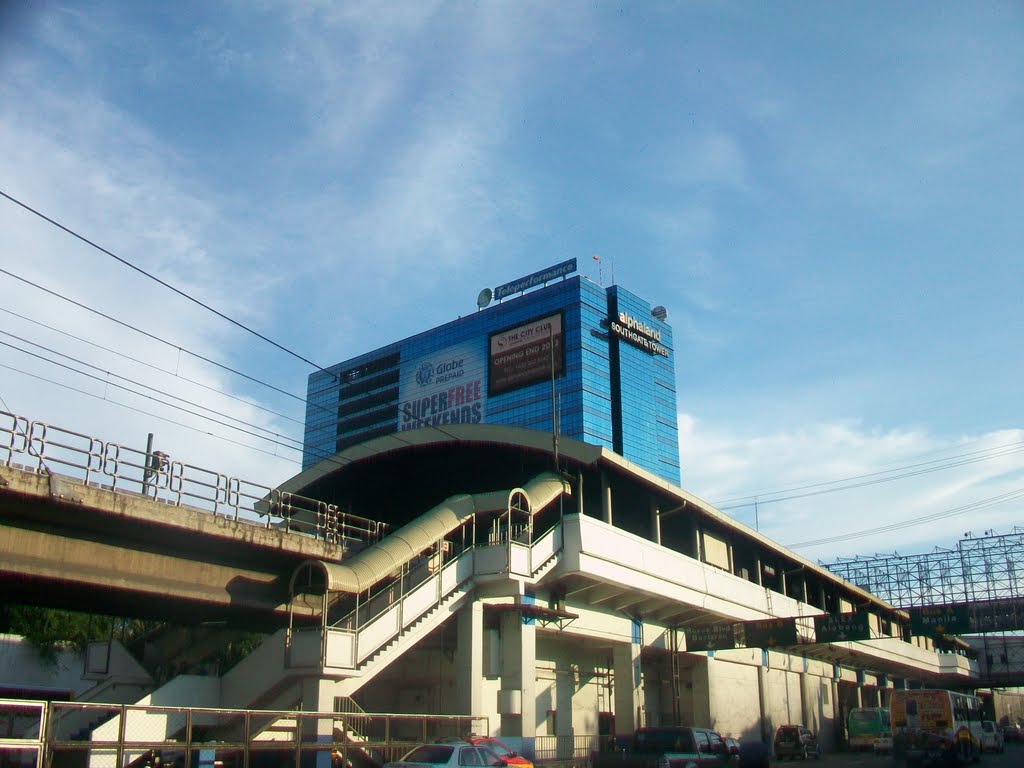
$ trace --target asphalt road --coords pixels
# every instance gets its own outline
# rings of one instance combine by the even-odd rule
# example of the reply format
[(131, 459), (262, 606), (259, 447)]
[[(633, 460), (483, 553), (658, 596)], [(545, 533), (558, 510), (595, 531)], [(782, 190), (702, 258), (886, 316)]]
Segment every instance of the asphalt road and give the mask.
[[(806, 765), (806, 768), (904, 768), (904, 763), (894, 761), (891, 757), (864, 753), (834, 753), (825, 755), (819, 760), (811, 760), (804, 764), (799, 761), (771, 761), (772, 768), (784, 766), (794, 768)], [(978, 763), (972, 764), (978, 768), (1024, 768), (1024, 743), (1008, 743), (1003, 754), (991, 753), (984, 753)]]

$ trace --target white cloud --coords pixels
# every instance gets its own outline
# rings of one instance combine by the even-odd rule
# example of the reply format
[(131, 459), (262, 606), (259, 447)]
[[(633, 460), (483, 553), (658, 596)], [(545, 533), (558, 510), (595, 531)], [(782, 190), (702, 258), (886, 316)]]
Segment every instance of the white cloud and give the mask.
[[(0, 275), (7, 309), (169, 371), (164, 373), (6, 314), (1, 328), (54, 350), (49, 352), (3, 336), (0, 340), (31, 350), (46, 360), (2, 346), (0, 393), (10, 410), (26, 417), (126, 445), (144, 449), (147, 431), (157, 433), (157, 446), (179, 460), (238, 476), (283, 479), (298, 469), (280, 457), (298, 458), (298, 453), (149, 399), (171, 400), (174, 395), (221, 413), (213, 417), (252, 432), (267, 430), (300, 438), (302, 427), (232, 397), (247, 396), (254, 390), (239, 379), (192, 359), (178, 347), (230, 363), (251, 340), (216, 317), (4, 199), (0, 205), (0, 264), (6, 270), (125, 321), (171, 343), (164, 345), (120, 327), (5, 275)], [(260, 282), (246, 279), (232, 264), (233, 249), (213, 255), (205, 244), (220, 240), (216, 198), (200, 185), (170, 147), (91, 93), (59, 95), (39, 83), (8, 83), (8, 98), (0, 108), (0, 145), (18, 149), (0, 157), (5, 191), (159, 277), (232, 316), (259, 320)], [(147, 397), (126, 393), (119, 385), (130, 386), (119, 375), (165, 392)], [(92, 373), (95, 378), (73, 373), (52, 360)], [(93, 365), (99, 370), (59, 357), (59, 352)], [(91, 394), (83, 394), (41, 380), (50, 379)], [(257, 446), (272, 455), (250, 451), (235, 442)], [(291, 403), (291, 413), (301, 419), (302, 409)], [(203, 437), (208, 433), (227, 437), (229, 441)], [(206, 413), (194, 405), (179, 404), (186, 409)], [(244, 242), (233, 242), (233, 248), (245, 250)], [(188, 429), (161, 419), (189, 424)]]
[[(871, 430), (854, 421), (809, 424), (761, 435), (708, 427), (690, 413), (679, 416), (683, 487), (781, 543), (790, 544), (857, 533), (892, 524), (916, 521), (1024, 489), (1024, 429), (1002, 430), (981, 435), (946, 438), (918, 430)], [(897, 540), (901, 551), (928, 551), (935, 545), (950, 546), (965, 532), (992, 529), (1003, 533), (1024, 522), (1024, 501), (1011, 500), (892, 532), (857, 537), (800, 549), (803, 555), (827, 561), (839, 556), (893, 551)]]

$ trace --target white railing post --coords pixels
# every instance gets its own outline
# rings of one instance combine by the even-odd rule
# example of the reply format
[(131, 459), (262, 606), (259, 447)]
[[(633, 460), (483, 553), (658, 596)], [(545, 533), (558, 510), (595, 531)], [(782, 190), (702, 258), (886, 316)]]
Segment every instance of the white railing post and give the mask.
[(405, 591), (405, 575), (408, 564), (406, 563), (400, 567), (399, 576), (399, 588), (398, 599), (399, 603), (398, 623), (399, 635), (403, 632), (405, 626), (404, 621)]

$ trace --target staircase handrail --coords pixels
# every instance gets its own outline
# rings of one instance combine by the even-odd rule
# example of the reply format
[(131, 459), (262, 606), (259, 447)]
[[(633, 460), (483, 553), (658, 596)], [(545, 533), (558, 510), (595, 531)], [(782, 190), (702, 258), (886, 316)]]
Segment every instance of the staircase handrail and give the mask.
[(351, 696), (341, 696), (335, 698), (335, 709), (337, 713), (344, 716), (342, 722), (344, 735), (348, 741), (366, 741), (365, 725), (369, 720), (369, 716)]
[[(352, 637), (352, 667), (360, 668), (383, 648), (405, 633), (413, 624), (436, 609), (447, 599), (473, 578), (475, 569), (472, 565), (466, 568), (466, 562), (474, 557), (480, 546), (467, 546), (458, 554), (453, 556), (439, 569), (411, 588), (407, 588), (385, 604), (382, 600), (380, 609), (351, 629), (341, 629)], [(556, 523), (530, 545), (523, 545), (529, 550), (530, 576), (534, 576), (556, 559), (562, 546), (558, 533), (560, 528)], [(375, 594), (380, 595), (394, 588), (402, 579), (395, 578)], [(534, 566), (533, 549), (542, 550), (541, 561)], [(343, 620), (337, 624), (351, 623), (353, 615), (349, 613), (349, 622)], [(422, 600), (432, 589), (433, 595), (426, 600)], [(506, 542), (499, 542), (496, 546), (504, 547)], [(322, 655), (321, 661), (326, 661), (326, 656)], [(332, 630), (339, 631), (337, 625)]]

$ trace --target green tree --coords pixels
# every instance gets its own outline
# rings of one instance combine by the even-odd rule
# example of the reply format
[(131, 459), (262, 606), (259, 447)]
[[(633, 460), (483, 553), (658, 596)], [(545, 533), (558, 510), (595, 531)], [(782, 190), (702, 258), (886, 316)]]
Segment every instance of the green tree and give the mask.
[(123, 639), (143, 630), (142, 622), (56, 609), (31, 606), (8, 606), (5, 611), (7, 631), (23, 636), (45, 662), (55, 665), (59, 649), (66, 647), (73, 647), (83, 651), (90, 640), (106, 640), (118, 632)]

